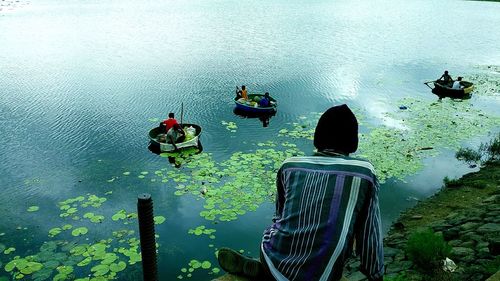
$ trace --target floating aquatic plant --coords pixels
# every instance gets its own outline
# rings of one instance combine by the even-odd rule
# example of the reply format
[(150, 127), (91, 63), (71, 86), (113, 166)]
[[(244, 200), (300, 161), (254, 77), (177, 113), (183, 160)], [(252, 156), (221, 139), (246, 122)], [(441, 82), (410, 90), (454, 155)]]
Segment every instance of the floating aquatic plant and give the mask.
[(14, 247), (10, 247), (6, 249), (2, 252), (5, 254), (6, 255), (10, 254), (16, 250)]
[(105, 217), (101, 215), (97, 215), (92, 212), (87, 212), (89, 213), (85, 213), (83, 217), (89, 219), (91, 222), (96, 223), (101, 223), (104, 219)]
[(154, 224), (161, 224), (166, 220), (164, 216), (155, 216), (154, 219)]
[[(55, 227), (49, 230), (49, 237), (69, 237), (63, 232), (71, 230), (71, 235), (76, 237), (70, 242), (64, 240), (48, 241), (43, 243), (39, 252), (26, 257), (16, 256), (6, 264), (6, 272), (11, 273), (13, 279), (29, 278), (31, 280), (107, 280), (116, 279), (117, 274), (127, 268), (127, 262), (131, 265), (141, 261), (141, 256), (139, 250), (139, 240), (134, 235), (136, 231), (124, 229), (113, 231), (113, 238), (104, 239), (94, 244), (79, 244), (77, 238), (88, 233), (88, 228), (83, 226), (75, 227), (70, 224), (64, 224), (59, 227)], [(80, 196), (59, 202), (59, 208), (64, 213), (76, 214), (80, 208), (99, 207), (107, 199), (91, 194)], [(83, 217), (94, 222), (102, 221), (104, 217), (88, 211)], [(85, 268), (94, 276), (79, 278), (73, 267), (81, 268), (78, 272), (85, 274)], [(136, 213), (125, 213), (125, 218), (137, 218)], [(16, 249), (12, 248), (7, 249), (3, 246), (2, 252), (9, 254)], [(110, 247), (114, 241), (114, 248)]]
[(73, 236), (79, 236), (84, 235), (88, 233), (88, 229), (85, 227), (80, 227), (75, 229), (71, 232)]
[(39, 210), (39, 206), (31, 206), (26, 210), (29, 212), (35, 212)]
[(185, 267), (180, 269), (181, 273), (177, 277), (178, 279), (182, 279), (185, 277), (189, 278), (193, 276), (191, 275), (197, 270), (204, 270), (208, 271), (209, 274), (216, 274), (220, 272), (220, 269), (216, 268), (217, 267), (211, 268), (213, 269), (209, 271), (209, 270), (212, 266), (211, 262), (206, 260), (204, 261), (199, 261), (195, 259), (193, 259), (188, 263), (188, 267), (187, 268)]
[(237, 127), (238, 128), (236, 123), (231, 121), (229, 122), (225, 121), (221, 121), (221, 124), (227, 127), (226, 128), (226, 129), (233, 133), (236, 132)]
[(491, 128), (500, 123), (500, 118), (493, 116), (489, 117), (473, 107), (469, 102), (455, 102), (446, 98), (440, 102), (426, 102), (407, 97), (400, 102), (408, 106), (408, 110), (387, 113), (386, 116), (400, 121), (404, 128), (400, 129), (381, 126), (373, 129), (367, 134), (360, 137), (358, 156), (368, 159), (373, 163), (378, 172), (378, 176), (381, 182), (391, 177), (402, 179), (407, 176), (415, 173), (423, 167), (423, 158), (437, 155), (440, 149), (457, 149), (462, 141), (485, 133)]
[[(412, 98), (405, 98), (395, 104), (403, 104), (409, 109), (386, 113), (384, 118), (396, 120), (403, 126), (397, 128), (380, 125), (376, 127), (369, 126), (369, 131), (360, 135), (358, 152), (354, 156), (370, 160), (378, 172), (378, 178), (382, 182), (389, 178), (403, 179), (409, 175), (414, 174), (423, 167), (423, 158), (434, 156), (443, 148), (454, 149), (458, 148), (461, 141), (485, 133), (491, 128), (500, 123), (500, 118), (493, 116), (489, 117), (479, 110), (474, 108), (469, 101), (457, 102), (446, 98), (440, 102), (431, 102), (423, 101)], [(291, 123), (292, 127), (279, 130), (279, 135), (294, 138), (313, 139), (314, 129), (320, 113), (310, 118), (302, 118), (302, 122)], [(354, 109), (359, 120), (363, 120), (363, 114)]]
[(212, 234), (216, 232), (216, 230), (214, 229), (207, 228), (203, 225), (199, 226), (194, 229), (189, 229), (188, 232), (189, 234), (193, 234), (197, 236), (204, 234), (208, 236), (213, 239), (216, 237)]

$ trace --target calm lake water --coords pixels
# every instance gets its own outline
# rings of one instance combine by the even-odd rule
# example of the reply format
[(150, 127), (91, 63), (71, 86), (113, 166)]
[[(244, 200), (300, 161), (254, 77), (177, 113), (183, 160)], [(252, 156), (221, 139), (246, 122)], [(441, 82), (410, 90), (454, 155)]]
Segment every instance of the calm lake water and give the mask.
[[(41, 0), (14, 10), (4, 8), (0, 13), (0, 210), (0, 243), (17, 249), (13, 254), (0, 254), (0, 276), (11, 276), (2, 269), (16, 254), (22, 257), (36, 253), (43, 242), (59, 239), (89, 244), (110, 237), (110, 232), (125, 228), (137, 230), (135, 221), (126, 227), (109, 219), (120, 209), (135, 213), (137, 195), (145, 192), (153, 195), (155, 214), (164, 216), (167, 221), (157, 226), (161, 280), (175, 280), (190, 260), (210, 261), (213, 267), (218, 266), (214, 255), (215, 247), (230, 246), (256, 256), (263, 229), (270, 223), (274, 208), (269, 200), (253, 212), (249, 212), (234, 221), (215, 224), (199, 216), (204, 201), (196, 196), (174, 196), (175, 184), (152, 181), (154, 172), (161, 169), (179, 171), (164, 158), (148, 151), (147, 131), (173, 110), (180, 119), (181, 103), (184, 107), (183, 120), (203, 126), (203, 153), (212, 153), (214, 160), (222, 162), (238, 151), (251, 152), (257, 149), (256, 143), (276, 140), (278, 131), (301, 116), (314, 112), (322, 112), (334, 104), (343, 103), (364, 110), (368, 123), (381, 124), (383, 113), (396, 110), (395, 101), (408, 95), (431, 101), (436, 99), (421, 82), (437, 78), (445, 68), (453, 75), (477, 72), (476, 65), (500, 65), (500, 3), (465, 1), (236, 1), (205, 0), (183, 1), (45, 1)], [(385, 230), (401, 211), (440, 188), (444, 176), (456, 177), (471, 170), (454, 159), (454, 151), (444, 149), (439, 156), (424, 160), (425, 169), (402, 180), (389, 179), (381, 188), (381, 210)], [(233, 93), (235, 86), (246, 84), (251, 92), (269, 91), (280, 102), (278, 111), (266, 128), (258, 119), (237, 117), (233, 112)], [(108, 199), (96, 212), (107, 218), (99, 225), (61, 218), (58, 202), (86, 194), (95, 194)], [(48, 230), (66, 223), (88, 226), (89, 234), (81, 237), (63, 236), (47, 237)], [(217, 230), (215, 239), (188, 234), (188, 230), (201, 225)], [(490, 112), (498, 112), (500, 101), (477, 99), (473, 102)], [(209, 270), (195, 269), (190, 280), (207, 280), (213, 277)], [(137, 264), (127, 267), (128, 274), (118, 273), (118, 279), (133, 279), (141, 267)], [(312, 142), (305, 140), (295, 140), (298, 147), (308, 154), (312, 152)], [(89, 267), (75, 267), (76, 276), (82, 277), (92, 273)], [(239, 126), (235, 133), (228, 131), (221, 121), (234, 122)], [(26, 212), (27, 208), (34, 205), (41, 207), (38, 212)], [(143, 171), (150, 172), (143, 180), (136, 177)], [(476, 144), (483, 136), (463, 142)]]

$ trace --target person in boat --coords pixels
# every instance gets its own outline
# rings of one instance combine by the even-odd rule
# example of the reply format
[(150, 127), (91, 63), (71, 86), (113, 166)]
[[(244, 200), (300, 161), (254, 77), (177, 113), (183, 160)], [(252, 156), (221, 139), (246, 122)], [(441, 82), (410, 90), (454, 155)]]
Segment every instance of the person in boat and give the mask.
[(461, 85), (462, 77), (457, 77), (457, 80), (453, 82), (452, 90), (453, 89), (459, 89), (463, 88), (462, 83)]
[(164, 133), (168, 132), (175, 124), (179, 124), (178, 123), (174, 116), (174, 113), (170, 112), (168, 115), (168, 118), (166, 119), (162, 122), (165, 127)]
[(178, 147), (176, 145), (176, 143), (181, 142), (185, 139), (185, 133), (181, 126), (180, 125), (176, 123), (167, 131), (166, 136), (166, 142), (172, 144), (175, 150), (178, 150)]
[(268, 92), (266, 92), (264, 96), (264, 97), (261, 98), (259, 102), (259, 106), (262, 107), (268, 107), (272, 104), (271, 103), (270, 97)]
[(242, 91), (238, 88), (240, 87), (236, 86), (236, 98), (238, 99), (242, 98)]
[(368, 161), (349, 157), (349, 153), (356, 152), (358, 145), (358, 124), (356, 118), (346, 104), (329, 108), (320, 118), (314, 132), (314, 142), (317, 152), (314, 156), (292, 157), (285, 160), (277, 174), (277, 186), (276, 209), (272, 224), (264, 232), (260, 248), (260, 260), (251, 259), (229, 248), (219, 248), (218, 261), (222, 269), (230, 273), (244, 275), (254, 280), (341, 280), (344, 264), (351, 254), (356, 239), (355, 251), (360, 257), (360, 270), (371, 281), (383, 280), (384, 270), (382, 232), (378, 198), (379, 186), (372, 164)]
[(438, 79), (438, 81), (442, 81), (445, 84), (451, 84), (453, 81), (452, 77), (449, 74), (447, 70), (445, 70), (443, 75)]
[(246, 86), (244, 85), (242, 85), (241, 90), (241, 97), (246, 100), (248, 100), (248, 92), (247, 94)]

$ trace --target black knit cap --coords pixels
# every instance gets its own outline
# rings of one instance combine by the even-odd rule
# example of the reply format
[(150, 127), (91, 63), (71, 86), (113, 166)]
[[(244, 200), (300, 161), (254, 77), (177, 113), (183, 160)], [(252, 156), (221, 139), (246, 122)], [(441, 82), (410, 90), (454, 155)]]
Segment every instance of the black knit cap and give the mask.
[(331, 149), (347, 153), (352, 153), (356, 151), (358, 146), (358, 125), (356, 117), (346, 104), (332, 107), (322, 114), (315, 129), (314, 140), (314, 146), (320, 151), (327, 149)]

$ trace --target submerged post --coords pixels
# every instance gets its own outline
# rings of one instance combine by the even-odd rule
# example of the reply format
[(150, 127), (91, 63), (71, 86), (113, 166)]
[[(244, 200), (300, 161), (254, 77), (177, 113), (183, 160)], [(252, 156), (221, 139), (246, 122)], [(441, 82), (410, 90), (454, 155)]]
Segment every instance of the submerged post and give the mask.
[(144, 281), (157, 281), (158, 279), (155, 234), (154, 223), (153, 206), (153, 202), (150, 194), (143, 193), (143, 194), (138, 195), (138, 201), (137, 205), (139, 226), (140, 239)]

